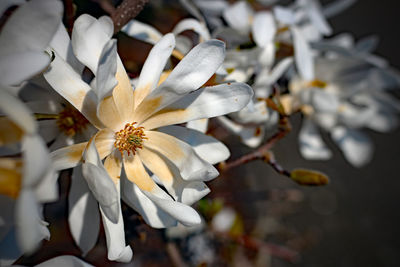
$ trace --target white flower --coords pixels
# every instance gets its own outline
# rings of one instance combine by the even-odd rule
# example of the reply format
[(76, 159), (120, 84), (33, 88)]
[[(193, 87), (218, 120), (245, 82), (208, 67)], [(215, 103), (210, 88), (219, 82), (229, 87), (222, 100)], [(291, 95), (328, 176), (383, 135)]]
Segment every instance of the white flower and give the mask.
[[(219, 174), (212, 165), (227, 158), (230, 154), (225, 146), (213, 138), (192, 130), (177, 126), (167, 126), (202, 118), (212, 117), (239, 110), (247, 104), (253, 94), (251, 88), (245, 84), (235, 83), (200, 88), (218, 69), (224, 59), (224, 44), (216, 39), (205, 42), (197, 46), (189, 52), (162, 83), (158, 84), (162, 71), (175, 46), (175, 37), (169, 33), (161, 39), (151, 51), (144, 65), (135, 90), (131, 87), (129, 79), (117, 54), (115, 40), (110, 40), (114, 28), (109, 18), (103, 17), (97, 20), (87, 15), (83, 15), (75, 21), (71, 44), (76, 57), (95, 74), (95, 78), (89, 86), (55, 50), (55, 58), (45, 76), (50, 85), (84, 115), (99, 131), (90, 141), (63, 148), (52, 153), (53, 158), (58, 169), (62, 169), (74, 167), (82, 163), (83, 180), (78, 172), (74, 178), (70, 197), (75, 204), (70, 212), (70, 222), (75, 239), (78, 243), (85, 242), (87, 234), (84, 230), (86, 226), (98, 223), (99, 219), (95, 208), (87, 208), (89, 217), (80, 209), (86, 206), (95, 207), (98, 201), (106, 232), (109, 260), (130, 261), (132, 254), (131, 249), (125, 245), (122, 214), (120, 204), (120, 196), (129, 205), (140, 213), (148, 223), (154, 227), (163, 227), (176, 225), (177, 221), (189, 225), (200, 223), (200, 218), (196, 211), (189, 206), (210, 191), (203, 182), (214, 178)], [(160, 188), (158, 184), (162, 184), (170, 195)]]
[[(11, 263), (23, 253), (32, 253), (44, 238), (48, 239), (50, 234), (47, 228), (47, 223), (42, 221), (42, 210), (41, 203), (55, 200), (57, 196), (56, 174), (52, 168), (46, 145), (38, 135), (36, 123), (26, 106), (13, 95), (15, 88), (11, 87), (25, 81), (44, 69), (50, 61), (50, 56), (43, 51), (50, 41), (61, 21), (62, 5), (60, 1), (38, 0), (33, 0), (21, 6), (12, 14), (3, 27), (0, 36), (0, 109), (6, 117), (1, 118), (0, 144), (3, 155), (5, 147), (21, 142), (22, 146), (22, 159), (16, 157), (0, 159), (1, 179), (1, 206), (9, 208), (2, 209), (0, 230), (1, 262), (6, 264)], [(10, 1), (4, 1), (0, 10), (5, 11), (11, 5)], [(19, 0), (11, 4), (19, 4)]]
[(391, 70), (385, 70), (369, 63), (369, 60), (361, 59), (356, 52), (353, 57), (347, 51), (343, 56), (337, 51), (342, 51), (339, 47), (334, 50), (336, 54), (328, 53), (328, 57), (320, 57), (316, 59), (316, 79), (311, 81), (293, 77), (289, 86), (290, 94), (284, 97), (286, 108), (289, 112), (300, 109), (306, 117), (299, 135), (300, 151), (306, 159), (327, 159), (331, 158), (331, 153), (320, 136), (316, 124), (330, 133), (333, 139), (341, 149), (346, 159), (354, 166), (360, 167), (366, 164), (371, 160), (373, 152), (373, 145), (368, 137), (358, 129), (365, 127), (378, 131), (385, 132), (397, 128), (398, 120), (396, 115), (399, 111), (400, 103), (394, 99), (390, 98), (383, 90), (398, 85), (400, 80)]

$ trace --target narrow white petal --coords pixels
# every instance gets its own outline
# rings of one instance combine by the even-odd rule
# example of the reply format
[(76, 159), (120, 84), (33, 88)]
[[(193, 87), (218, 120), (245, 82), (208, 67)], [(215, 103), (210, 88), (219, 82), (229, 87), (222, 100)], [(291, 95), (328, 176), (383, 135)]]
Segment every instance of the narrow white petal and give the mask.
[(95, 144), (95, 141), (92, 139), (86, 148), (83, 158), (85, 159), (82, 165), (82, 172), (85, 179), (93, 195), (98, 202), (102, 210), (110, 221), (117, 223), (120, 211), (119, 210), (119, 198), (116, 186), (111, 178), (107, 172), (101, 160)]
[(178, 101), (167, 106), (154, 115), (150, 117), (145, 121), (140, 124), (147, 129), (151, 129), (163, 126), (182, 123), (193, 120), (214, 117), (226, 114), (240, 110), (248, 104), (253, 95), (253, 91), (251, 87), (244, 83), (227, 83), (214, 86), (206, 87), (202, 88), (183, 97)]
[(197, 120), (193, 120), (186, 123), (186, 127), (190, 129), (196, 130), (203, 133), (207, 133), (206, 132), (208, 128), (208, 124), (209, 120), (207, 119), (199, 119)]
[(141, 22), (136, 20), (132, 20), (122, 28), (122, 31), (126, 33), (128, 35), (132, 37), (151, 44), (156, 44), (163, 36), (159, 31), (150, 25)]
[(183, 179), (188, 180), (198, 180), (205, 181), (210, 180), (218, 176), (218, 171), (209, 163), (201, 158), (190, 145), (170, 135), (154, 131), (146, 131), (145, 133), (148, 139), (144, 141), (144, 146), (160, 153), (173, 163), (179, 169)]
[(20, 193), (17, 201), (16, 208), (16, 230), (17, 238), (21, 251), (28, 254), (34, 252), (38, 247), (43, 239), (49, 239), (50, 233), (45, 224), (40, 217), (42, 217), (40, 213), (41, 209), (38, 204), (36, 198), (34, 194), (31, 190), (27, 189), (23, 189)]
[(149, 54), (145, 62), (139, 77), (139, 79), (134, 92), (134, 99), (135, 107), (137, 107), (145, 97), (157, 87), (161, 74), (175, 46), (175, 39), (173, 34), (168, 34), (163, 37), (156, 44), (152, 49)]
[(246, 145), (253, 148), (259, 146), (262, 142), (264, 138), (264, 128), (260, 126), (246, 126), (236, 123), (229, 119), (224, 116), (219, 116), (221, 117), (217, 117), (218, 120), (221, 124), (223, 126), (233, 133), (239, 135), (239, 138), (240, 136), (242, 142)]
[(112, 30), (110, 33), (110, 28), (113, 29), (113, 25), (112, 20), (108, 17), (101, 17), (100, 19), (96, 19), (88, 14), (83, 14), (75, 20), (73, 29), (72, 34), (72, 44), (73, 50), (76, 56), (79, 60), (81, 62), (89, 68), (93, 73), (97, 73), (97, 68), (100, 57), (104, 46), (110, 40), (112, 35)]
[(23, 170), (23, 183), (22, 181), (24, 187), (32, 187), (36, 185), (41, 180), (48, 169), (50, 165), (50, 156), (46, 145), (42, 139), (37, 135), (27, 135), (23, 137), (22, 145), (23, 157), (24, 161)]
[(197, 89), (209, 80), (209, 79), (217, 70), (223, 62), (225, 49), (224, 43), (218, 40), (209, 40), (198, 45), (187, 54), (174, 69), (164, 82), (148, 95), (136, 109), (133, 121), (140, 122), (147, 118), (164, 107), (176, 101), (187, 94)]
[(244, 1), (240, 1), (230, 6), (223, 11), (223, 16), (224, 18), (231, 27), (241, 32), (248, 33), (250, 30), (250, 26), (251, 20), (253, 16), (253, 11), (249, 5)]
[(38, 52), (36, 53), (43, 52), (57, 30), (61, 22), (63, 7), (61, 1), (45, 0), (36, 0), (27, 2), (19, 7), (10, 17), (2, 28), (0, 39), (0, 57), (9, 54), (19, 53), (27, 51)]
[(268, 11), (257, 12), (254, 18), (254, 21), (252, 25), (252, 31), (254, 40), (258, 46), (263, 47), (267, 44), (271, 42), (272, 42), (276, 32), (276, 27), (274, 19), (272, 13)]
[(189, 18), (190, 19), (185, 19), (181, 20), (178, 24), (176, 24), (172, 32), (174, 35), (178, 35), (183, 32), (187, 30), (191, 30), (199, 34), (200, 38), (200, 42), (211, 39), (210, 34), (207, 28), (204, 24), (199, 21), (195, 19)]
[(229, 158), (230, 154), (229, 150), (223, 143), (209, 135), (206, 135), (198, 131), (179, 126), (169, 126), (158, 129), (162, 132), (173, 136), (189, 144), (195, 151), (199, 156), (211, 164), (216, 164)]
[(290, 28), (292, 33), (294, 46), (296, 66), (299, 72), (303, 79), (308, 80), (314, 80), (314, 62), (313, 57), (310, 46), (304, 38), (301, 33), (295, 26)]
[(33, 134), (37, 130), (37, 126), (33, 118), (30, 113), (29, 109), (18, 99), (10, 94), (5, 90), (0, 90), (0, 110), (22, 129), (29, 134)]
[(353, 166), (357, 167), (361, 167), (365, 165), (371, 161), (373, 154), (373, 144), (369, 137), (361, 132), (356, 130), (343, 128), (345, 127), (338, 126), (332, 131), (331, 135), (333, 139), (341, 149), (345, 157)]
[(82, 80), (80, 74), (76, 73), (69, 64), (62, 59), (55, 51), (55, 57), (47, 71), (44, 74), (45, 79), (52, 87), (54, 89), (79, 111), (94, 125), (100, 129), (103, 125), (98, 119), (96, 115), (96, 109), (97, 105), (96, 96), (89, 85)]
[(332, 153), (325, 144), (321, 137), (315, 124), (309, 118), (305, 118), (302, 125), (301, 129), (299, 133), (299, 140), (300, 152), (303, 157), (310, 160), (326, 160), (332, 158)]
[(98, 64), (96, 76), (96, 91), (98, 103), (107, 97), (112, 95), (112, 91), (118, 82), (115, 77), (117, 70), (117, 51), (116, 40), (113, 39), (108, 41), (104, 46), (101, 52), (100, 58)]
[(125, 238), (124, 223), (122, 215), (121, 205), (119, 200), (120, 198), (120, 185), (118, 181), (117, 188), (117, 193), (118, 201), (117, 206), (119, 215), (117, 219), (118, 219), (115, 223), (109, 220), (103, 209), (100, 207), (103, 223), (106, 235), (106, 239), (108, 255), (109, 260), (127, 263), (131, 261), (133, 254), (132, 250), (130, 246), (126, 244)]
[(50, 56), (43, 52), (22, 51), (17, 53), (0, 56), (0, 85), (17, 85), (24, 81), (45, 70), (45, 68), (49, 65), (50, 61)]
[(69, 215), (68, 218), (69, 226), (73, 238), (75, 242), (81, 250), (83, 255), (85, 255), (93, 248), (97, 241), (100, 228), (100, 216), (97, 202), (90, 191), (88, 186), (82, 174), (82, 168), (78, 166), (73, 172), (71, 182), (71, 186), (68, 198)]

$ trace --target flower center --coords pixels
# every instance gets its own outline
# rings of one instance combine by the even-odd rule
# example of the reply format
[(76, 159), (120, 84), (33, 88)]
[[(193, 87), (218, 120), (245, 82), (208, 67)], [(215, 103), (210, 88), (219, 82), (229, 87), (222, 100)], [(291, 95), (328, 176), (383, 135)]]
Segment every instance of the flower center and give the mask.
[(317, 79), (310, 81), (308, 84), (308, 86), (313, 87), (322, 88), (322, 89), (326, 87), (327, 85), (327, 83), (323, 81)]
[(61, 131), (68, 136), (73, 136), (78, 133), (81, 133), (86, 127), (89, 122), (88, 121), (79, 111), (72, 107), (66, 107), (64, 110), (59, 113), (56, 123), (60, 130)]
[(115, 139), (114, 146), (119, 150), (122, 155), (125, 150), (129, 156), (131, 152), (134, 156), (135, 154), (137, 149), (139, 149), (143, 148), (143, 140), (147, 138), (144, 133), (143, 129), (145, 128), (141, 127), (135, 127), (136, 122), (132, 122), (134, 123), (127, 123), (124, 128), (119, 131), (115, 133)]

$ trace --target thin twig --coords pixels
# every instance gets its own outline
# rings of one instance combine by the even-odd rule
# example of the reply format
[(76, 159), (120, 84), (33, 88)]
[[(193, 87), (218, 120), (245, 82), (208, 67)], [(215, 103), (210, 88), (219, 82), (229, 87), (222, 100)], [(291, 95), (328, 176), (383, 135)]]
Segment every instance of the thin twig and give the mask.
[(115, 10), (111, 17), (114, 23), (114, 33), (115, 33), (121, 30), (124, 25), (127, 24), (130, 20), (134, 18), (141, 12), (145, 5), (149, 0), (124, 0)]

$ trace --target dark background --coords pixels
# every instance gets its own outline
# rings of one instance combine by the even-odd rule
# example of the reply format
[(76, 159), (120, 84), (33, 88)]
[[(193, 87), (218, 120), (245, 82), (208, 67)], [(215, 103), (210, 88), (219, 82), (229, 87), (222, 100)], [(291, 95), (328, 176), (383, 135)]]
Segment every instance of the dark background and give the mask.
[[(333, 267), (344, 266), (400, 266), (400, 224), (399, 209), (400, 199), (399, 195), (400, 183), (399, 175), (400, 159), (399, 149), (400, 129), (388, 134), (379, 134), (372, 131), (365, 130), (373, 139), (375, 146), (374, 158), (370, 164), (363, 168), (357, 169), (349, 165), (329, 139), (325, 138), (334, 153), (333, 159), (326, 163), (313, 161), (306, 161), (299, 155), (297, 143), (299, 118), (295, 117), (292, 121), (295, 130), (286, 138), (275, 147), (276, 156), (284, 166), (289, 169), (301, 166), (322, 170), (330, 176), (332, 182), (324, 188), (300, 188), (304, 193), (305, 201), (297, 213), (286, 218), (288, 224), (304, 230), (312, 229), (319, 234), (317, 243), (302, 253), (302, 261), (295, 266), (304, 266), (311, 267), (316, 266)], [(399, 7), (399, 1), (381, 0), (360, 0), (346, 11), (330, 20), (334, 33), (349, 32), (354, 34), (357, 39), (374, 33), (380, 37), (380, 43), (376, 53), (387, 59), (393, 67), (400, 68)], [(273, 171), (260, 165), (252, 165), (267, 172), (266, 176), (279, 178)], [(276, 260), (272, 266), (291, 266), (289, 264)], [(278, 183), (272, 178), (268, 178), (270, 183)]]

